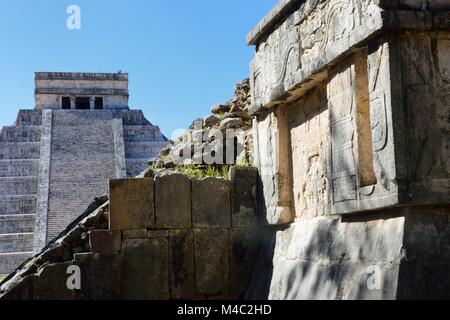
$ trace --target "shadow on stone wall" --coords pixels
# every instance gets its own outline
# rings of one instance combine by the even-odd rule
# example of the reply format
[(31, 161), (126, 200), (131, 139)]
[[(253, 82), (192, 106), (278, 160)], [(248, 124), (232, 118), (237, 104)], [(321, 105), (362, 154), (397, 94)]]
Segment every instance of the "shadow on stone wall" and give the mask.
[(263, 244), (246, 297), (250, 299), (301, 300), (426, 299), (449, 299), (450, 278), (445, 270), (450, 263), (450, 229), (448, 228), (449, 208), (444, 206), (439, 208), (433, 207), (394, 208), (381, 211), (346, 216), (321, 219), (300, 220), (283, 229), (274, 227), (266, 230)]
[[(142, 178), (114, 180), (110, 182), (110, 202), (104, 204), (91, 214), (81, 216), (60, 237), (49, 243), (45, 250), (28, 261), (7, 279), (0, 288), (0, 299), (24, 300), (29, 299), (45, 300), (126, 299), (146, 300), (159, 299), (237, 299), (242, 298), (250, 279), (261, 244), (262, 231), (258, 224), (255, 197), (257, 174), (256, 168), (232, 168), (229, 180), (211, 178), (192, 180), (180, 174), (165, 175), (154, 178)], [(70, 272), (74, 266), (79, 269), (80, 288), (68, 288)]]

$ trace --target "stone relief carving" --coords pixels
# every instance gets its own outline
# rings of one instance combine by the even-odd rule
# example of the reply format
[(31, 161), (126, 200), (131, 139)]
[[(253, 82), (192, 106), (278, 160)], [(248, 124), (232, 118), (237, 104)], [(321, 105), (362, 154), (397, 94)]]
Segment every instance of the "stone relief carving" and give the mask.
[(449, 174), (447, 163), (448, 159), (448, 152), (444, 152), (447, 144), (448, 147), (448, 124), (441, 120), (442, 116), (449, 107), (445, 103), (445, 97), (449, 95), (449, 88), (445, 85), (446, 71), (450, 62), (450, 56), (444, 52), (450, 48), (444, 45), (449, 40), (430, 37), (421, 34), (420, 36), (408, 36), (403, 39), (402, 49), (403, 65), (405, 76), (407, 124), (410, 131), (409, 137), (410, 141), (410, 170), (411, 178), (417, 182), (427, 180), (448, 178)]
[[(383, 84), (382, 74), (385, 72), (383, 64), (386, 58), (386, 53), (385, 45), (381, 45), (374, 54), (368, 56), (369, 89), (370, 93), (370, 113), (372, 133), (372, 144), (374, 155), (374, 169), (377, 179), (386, 190), (390, 190), (390, 185), (389, 178), (386, 173), (381, 162), (379, 152), (386, 148), (388, 141), (388, 128), (386, 102), (386, 96)], [(366, 194), (367, 196), (371, 194)]]
[(345, 38), (355, 27), (356, 12), (354, 2), (353, 0), (329, 0), (326, 6), (322, 20), (321, 25), (326, 27), (322, 29), (324, 33), (320, 46), (323, 50), (330, 44)]
[(301, 185), (299, 197), (299, 205), (301, 213), (308, 216), (316, 216), (324, 214), (326, 210), (325, 206), (327, 202), (328, 183), (324, 169), (325, 165), (324, 156), (327, 152), (326, 146), (322, 139), (326, 136), (326, 124), (324, 120), (326, 107), (321, 108), (314, 105), (314, 109), (305, 111), (303, 129), (300, 137), (296, 137), (299, 142), (299, 155), (301, 164)]
[(297, 72), (301, 69), (299, 54), (300, 47), (297, 27), (293, 27), (289, 32), (283, 29), (277, 29), (273, 34), (268, 37), (267, 41), (261, 44), (256, 57), (253, 63), (253, 92), (255, 98), (264, 97), (272, 90), (281, 90), (292, 85), (292, 80)]
[(347, 67), (336, 74), (330, 81), (328, 85), (328, 100), (331, 120), (332, 144), (332, 181), (334, 202), (342, 202), (348, 200), (356, 200), (357, 196), (356, 189), (357, 185), (356, 178), (356, 166), (354, 149), (355, 127), (353, 114), (355, 101), (354, 102), (352, 72), (351, 67)]
[(355, 28), (368, 22), (380, 9), (369, 0), (329, 0), (327, 1), (306, 1), (299, 10), (287, 18), (285, 22), (275, 29), (259, 46), (255, 58), (252, 63), (253, 97), (253, 104), (257, 106), (265, 105), (285, 92), (300, 82), (305, 72), (315, 68), (317, 62), (324, 59), (325, 53), (329, 50), (334, 50), (335, 43), (341, 40), (346, 40)]

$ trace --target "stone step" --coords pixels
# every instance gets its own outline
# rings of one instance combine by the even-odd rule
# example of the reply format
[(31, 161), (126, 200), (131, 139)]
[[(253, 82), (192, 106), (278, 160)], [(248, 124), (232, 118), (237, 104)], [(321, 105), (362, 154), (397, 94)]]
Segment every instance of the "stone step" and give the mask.
[(148, 163), (149, 159), (145, 158), (143, 159), (126, 159), (126, 167), (127, 177), (134, 177), (138, 175), (148, 168)]
[(0, 159), (39, 159), (40, 155), (40, 142), (0, 142)]
[(33, 253), (33, 252), (29, 251), (31, 252), (27, 252), (5, 253), (0, 253), (0, 274), (4, 274), (6, 275), (11, 273), (24, 262), (31, 257), (32, 257)]
[(132, 142), (147, 141), (151, 142), (158, 141), (163, 142), (167, 139), (163, 136), (158, 127), (154, 126), (124, 126), (124, 138), (125, 142)]
[(166, 146), (168, 142), (126, 142), (125, 145), (125, 158), (143, 158), (150, 159), (155, 157), (159, 154), (160, 150)]
[(122, 117), (124, 126), (137, 126), (148, 125), (152, 125), (144, 116), (142, 111), (138, 110), (132, 110), (125, 112)]
[(34, 233), (16, 233), (14, 234), (0, 234), (0, 253), (28, 252), (33, 251), (33, 247)]
[(41, 125), (42, 121), (42, 114), (40, 111), (32, 110), (20, 110), (16, 119), (16, 120), (15, 124), (19, 126), (30, 125)]
[(7, 142), (39, 142), (41, 137), (41, 126), (12, 126), (8, 127), (3, 127), (0, 133), (0, 141)]
[(5, 215), (28, 214), (36, 214), (36, 195), (29, 196), (31, 195), (18, 195), (16, 196), (0, 196), (0, 216)]
[(0, 196), (15, 195), (32, 195), (37, 194), (38, 184), (38, 177), (0, 177)]
[(0, 215), (0, 234), (26, 233), (34, 232), (35, 224), (35, 214), (18, 214), (16, 215)]
[(38, 176), (39, 172), (39, 160), (35, 159), (24, 159), (26, 160), (20, 159), (9, 159), (5, 160), (0, 160), (0, 177), (8, 177), (31, 176)]
[(112, 120), (114, 111), (105, 109), (101, 110), (63, 110), (52, 110), (53, 123), (59, 126), (76, 127), (79, 125), (86, 125), (88, 126), (98, 124), (99, 120), (104, 121)]

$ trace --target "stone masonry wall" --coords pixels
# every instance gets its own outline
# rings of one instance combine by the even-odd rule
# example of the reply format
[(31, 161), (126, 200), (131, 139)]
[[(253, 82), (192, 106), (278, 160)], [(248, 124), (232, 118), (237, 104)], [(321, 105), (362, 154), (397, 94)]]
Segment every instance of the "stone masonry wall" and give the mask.
[[(259, 251), (262, 233), (258, 225), (255, 196), (257, 179), (256, 169), (234, 167), (230, 173), (230, 180), (207, 178), (203, 180), (192, 180), (180, 174), (163, 175), (152, 178), (119, 179), (110, 181), (110, 201), (88, 215), (83, 215), (76, 221), (58, 238), (6, 279), (0, 286), (0, 299), (196, 299), (239, 298), (245, 293)], [(67, 268), (74, 265), (79, 266), (81, 271), (81, 290), (68, 290), (66, 284), (68, 277)]]

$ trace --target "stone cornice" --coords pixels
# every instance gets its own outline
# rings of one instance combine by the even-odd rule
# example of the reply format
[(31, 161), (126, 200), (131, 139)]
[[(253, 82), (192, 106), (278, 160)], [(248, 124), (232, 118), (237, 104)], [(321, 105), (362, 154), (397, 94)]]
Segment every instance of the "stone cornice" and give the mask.
[(82, 95), (90, 96), (95, 95), (103, 95), (101, 96), (109, 95), (128, 96), (130, 92), (126, 89), (104, 89), (100, 88), (80, 89), (53, 88), (44, 88), (42, 89), (35, 89), (35, 94), (46, 94), (65, 95), (69, 96)]
[(35, 72), (35, 80), (79, 80), (100, 81), (128, 81), (128, 73), (84, 73), (62, 72)]
[[(269, 31), (279, 22), (299, 8), (306, 0), (280, 0), (271, 10), (247, 35), (247, 45), (257, 45), (262, 37), (266, 34), (271, 32)], [(316, 2), (321, 0), (317, 0)]]
[[(300, 24), (318, 5), (328, 0), (280, 0), (275, 6), (248, 34), (246, 40), (248, 45), (258, 45), (266, 37), (281, 23), (286, 20), (289, 16), (293, 15), (294, 20), (294, 24)], [(433, 12), (450, 10), (450, 1), (440, 0), (442, 1), (432, 1), (427, 7), (421, 0), (372, 0), (373, 3), (384, 10), (409, 10), (427, 12)], [(416, 24), (421, 25), (420, 21)]]

